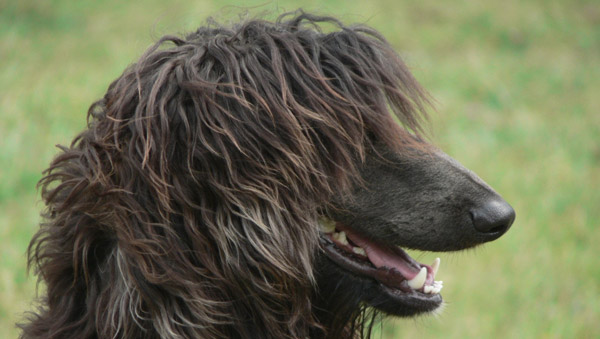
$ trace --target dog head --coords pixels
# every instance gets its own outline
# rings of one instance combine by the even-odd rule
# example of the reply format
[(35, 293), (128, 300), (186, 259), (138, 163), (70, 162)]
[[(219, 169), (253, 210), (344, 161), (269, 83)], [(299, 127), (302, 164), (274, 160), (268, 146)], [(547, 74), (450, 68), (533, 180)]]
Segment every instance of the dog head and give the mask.
[[(111, 84), (103, 98), (90, 107), (88, 127), (54, 159), (39, 185), (47, 208), (41, 228), (30, 244), (29, 261), (47, 286), (45, 303), (24, 332), (73, 337), (300, 337), (348, 334), (365, 304), (394, 315), (413, 315), (433, 310), (441, 304), (440, 285), (434, 281), (436, 265), (427, 266), (412, 260), (400, 247), (437, 251), (459, 250), (495, 239), (508, 229), (515, 213), (496, 193), (473, 174), (423, 140), (421, 133), (428, 97), (397, 54), (379, 33), (365, 26), (345, 26), (335, 19), (298, 12), (281, 16), (275, 23), (254, 19), (231, 27), (206, 26), (185, 37), (165, 36)], [(319, 26), (334, 27), (325, 33)]]

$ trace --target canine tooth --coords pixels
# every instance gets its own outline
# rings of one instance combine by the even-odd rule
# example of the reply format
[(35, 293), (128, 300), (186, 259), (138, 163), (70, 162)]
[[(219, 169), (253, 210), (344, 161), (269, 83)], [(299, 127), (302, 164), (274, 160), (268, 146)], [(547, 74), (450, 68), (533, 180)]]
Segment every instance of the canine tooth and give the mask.
[(434, 291), (434, 287), (430, 285), (426, 285), (428, 286), (424, 286), (424, 292), (428, 294), (430, 294)]
[(331, 233), (335, 231), (335, 222), (332, 221), (332, 220), (325, 218), (320, 218), (319, 223), (320, 226), (324, 233)]
[(420, 289), (424, 284), (427, 277), (427, 271), (426, 267), (422, 267), (419, 273), (412, 279), (408, 281), (407, 282), (410, 287), (415, 290)]
[(353, 247), (353, 252), (360, 255), (367, 256), (366, 252), (363, 248), (359, 247)]
[(347, 240), (346, 235), (344, 231), (339, 232), (333, 233), (333, 239), (344, 245), (348, 245), (349, 244)]
[(433, 272), (433, 276), (435, 277), (439, 269), (440, 263), (441, 262), (440, 258), (436, 258), (432, 264), (431, 267)]

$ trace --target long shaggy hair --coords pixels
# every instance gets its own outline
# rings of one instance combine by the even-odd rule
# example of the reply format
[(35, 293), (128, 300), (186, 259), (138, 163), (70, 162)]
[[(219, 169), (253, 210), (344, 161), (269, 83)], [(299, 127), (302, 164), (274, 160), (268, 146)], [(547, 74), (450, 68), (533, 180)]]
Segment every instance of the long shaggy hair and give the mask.
[(416, 138), (402, 137), (418, 134), (427, 96), (381, 34), (366, 26), (345, 26), (334, 18), (311, 15), (300, 11), (280, 16), (275, 22), (254, 19), (229, 27), (211, 24), (184, 37), (164, 36), (110, 85), (104, 97), (89, 108), (87, 129), (77, 136), (69, 147), (63, 147), (39, 183), (45, 205), (44, 220), (29, 247), (29, 263), (45, 287), (40, 307), (21, 325), (23, 338), (171, 338), (256, 337), (287, 338), (360, 336), (365, 319), (363, 306), (338, 304), (337, 316), (323, 317), (322, 296), (335, 293), (336, 283), (319, 286), (316, 281), (316, 258), (320, 251), (318, 219), (334, 197), (343, 195), (360, 180), (359, 167), (376, 141), (399, 151)]

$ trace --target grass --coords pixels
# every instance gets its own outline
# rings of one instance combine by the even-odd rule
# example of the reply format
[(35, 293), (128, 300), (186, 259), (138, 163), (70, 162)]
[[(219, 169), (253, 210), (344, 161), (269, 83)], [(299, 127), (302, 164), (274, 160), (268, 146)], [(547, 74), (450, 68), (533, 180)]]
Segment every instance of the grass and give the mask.
[[(24, 252), (39, 220), (40, 202), (34, 186), (56, 151), (54, 144), (67, 144), (84, 125), (87, 106), (104, 94), (105, 88), (161, 34), (190, 31), (211, 14), (228, 18), (242, 7), (254, 7), (253, 12), (290, 10), (299, 7), (337, 15), (347, 22), (365, 22), (381, 31), (404, 56), (415, 74), (437, 100), (437, 110), (431, 115), (435, 142), (497, 189), (517, 209), (517, 222), (505, 237), (478, 250), (443, 255), (440, 275), (446, 284), (443, 294), (448, 304), (442, 315), (411, 320), (388, 319), (380, 330), (382, 338), (408, 337), (457, 338), (472, 337), (591, 338), (600, 336), (600, 267), (598, 260), (600, 205), (600, 101), (600, 5), (595, 1), (529, 1), (509, 0), (500, 2), (452, 1), (305, 1), (253, 2), (170, 1), (123, 2), (0, 0), (0, 254), (0, 338), (14, 338), (19, 334), (13, 325), (30, 306), (35, 293), (35, 278), (26, 274)], [(421, 261), (429, 262), (435, 255), (416, 253)]]

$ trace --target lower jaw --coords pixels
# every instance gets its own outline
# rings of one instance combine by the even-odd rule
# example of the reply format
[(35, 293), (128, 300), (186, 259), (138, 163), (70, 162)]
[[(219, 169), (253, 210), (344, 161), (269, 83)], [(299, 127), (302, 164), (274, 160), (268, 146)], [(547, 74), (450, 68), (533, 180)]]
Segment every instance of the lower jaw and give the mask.
[(367, 267), (343, 258), (343, 255), (339, 253), (328, 239), (321, 239), (321, 245), (329, 261), (338, 268), (342, 274), (352, 277), (355, 283), (364, 285), (363, 291), (365, 292), (361, 300), (371, 306), (385, 313), (398, 316), (412, 316), (432, 312), (439, 308), (442, 304), (443, 300), (440, 294), (428, 294), (413, 290), (406, 285), (406, 281), (399, 282), (401, 280), (394, 276), (394, 272), (386, 272), (379, 269)]
[(403, 292), (393, 288), (388, 287), (375, 281), (377, 292), (373, 293), (364, 300), (371, 306), (386, 313), (402, 317), (406, 317), (433, 312), (443, 304), (443, 300), (440, 294), (426, 294), (414, 291), (410, 292)]

